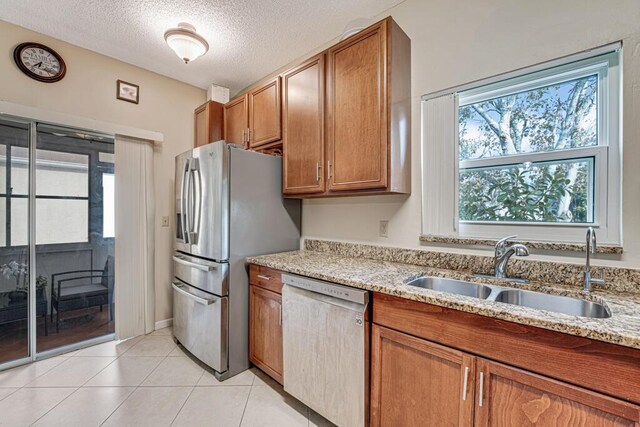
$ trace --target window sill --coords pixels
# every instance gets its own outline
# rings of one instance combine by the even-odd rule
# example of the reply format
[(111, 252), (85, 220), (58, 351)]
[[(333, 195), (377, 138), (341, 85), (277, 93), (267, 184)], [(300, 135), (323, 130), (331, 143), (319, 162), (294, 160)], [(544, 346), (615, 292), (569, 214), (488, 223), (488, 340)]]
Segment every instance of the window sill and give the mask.
[[(494, 246), (498, 240), (449, 236), (420, 235), (419, 240), (426, 243), (436, 243), (462, 245)], [(565, 242), (526, 241), (526, 240), (515, 239), (513, 240), (524, 244), (531, 249), (549, 250), (556, 251), (564, 251), (585, 252), (585, 244)], [(597, 245), (597, 253), (604, 254), (623, 254), (623, 247), (615, 245)]]

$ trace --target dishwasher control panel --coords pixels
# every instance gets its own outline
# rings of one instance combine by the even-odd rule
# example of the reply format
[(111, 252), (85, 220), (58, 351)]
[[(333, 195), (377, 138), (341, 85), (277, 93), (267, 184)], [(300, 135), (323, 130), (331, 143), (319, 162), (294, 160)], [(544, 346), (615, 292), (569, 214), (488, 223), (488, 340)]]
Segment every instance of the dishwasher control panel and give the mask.
[(306, 277), (288, 274), (282, 274), (282, 283), (288, 285), (340, 299), (362, 304), (367, 304), (369, 300), (369, 292), (365, 290), (353, 288), (349, 287)]

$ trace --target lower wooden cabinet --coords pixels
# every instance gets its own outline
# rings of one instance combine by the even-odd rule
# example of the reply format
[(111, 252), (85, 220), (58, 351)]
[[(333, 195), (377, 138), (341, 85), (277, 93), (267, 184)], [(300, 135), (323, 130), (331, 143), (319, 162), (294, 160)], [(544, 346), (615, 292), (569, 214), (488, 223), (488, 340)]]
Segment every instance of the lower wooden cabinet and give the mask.
[(250, 284), (250, 334), (249, 355), (250, 361), (277, 381), (282, 384), (283, 380), (283, 356), (281, 294)]
[(640, 408), (632, 404), (522, 370), (482, 359), (478, 359), (477, 364), (478, 373), (477, 378), (478, 396), (476, 400), (475, 426), (493, 426), (500, 427), (525, 426), (638, 426), (640, 422)]
[(474, 390), (471, 386), (474, 378), (474, 358), (464, 353), (395, 331), (374, 324), (372, 332), (371, 401), (371, 426), (472, 426), (474, 403)]
[(638, 426), (640, 422), (640, 407), (599, 393), (478, 357), (374, 324), (372, 340), (371, 397), (371, 425), (376, 426), (472, 426), (493, 426), (497, 427), (528, 426), (558, 427), (563, 426)]

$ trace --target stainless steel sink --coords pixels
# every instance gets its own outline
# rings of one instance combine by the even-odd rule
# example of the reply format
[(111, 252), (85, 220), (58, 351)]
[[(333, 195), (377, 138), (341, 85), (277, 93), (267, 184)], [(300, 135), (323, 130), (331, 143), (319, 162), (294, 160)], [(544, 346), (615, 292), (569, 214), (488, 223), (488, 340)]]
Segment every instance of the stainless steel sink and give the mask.
[(608, 318), (612, 316), (609, 308), (605, 305), (576, 298), (546, 294), (537, 292), (514, 289), (507, 289), (502, 291), (496, 296), (495, 301), (515, 305), (575, 316), (594, 318)]
[(484, 299), (488, 298), (492, 291), (491, 287), (484, 285), (475, 283), (436, 277), (421, 277), (406, 283), (410, 286), (419, 287), (444, 292)]

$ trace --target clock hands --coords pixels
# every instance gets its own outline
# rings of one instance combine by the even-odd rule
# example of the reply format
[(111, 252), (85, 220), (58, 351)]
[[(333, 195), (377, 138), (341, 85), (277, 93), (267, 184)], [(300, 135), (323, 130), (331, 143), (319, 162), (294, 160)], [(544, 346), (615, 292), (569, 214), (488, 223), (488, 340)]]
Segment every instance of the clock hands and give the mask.
[(34, 68), (35, 67), (41, 68), (42, 64), (42, 61), (38, 62), (40, 63), (34, 64)]

